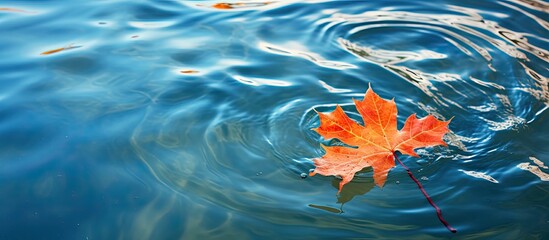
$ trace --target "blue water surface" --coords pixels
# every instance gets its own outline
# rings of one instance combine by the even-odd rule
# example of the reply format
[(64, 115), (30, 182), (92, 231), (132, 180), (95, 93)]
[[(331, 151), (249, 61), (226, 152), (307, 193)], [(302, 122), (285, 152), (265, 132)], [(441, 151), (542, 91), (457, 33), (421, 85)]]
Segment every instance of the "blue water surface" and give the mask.
[[(116, 1), (4, 1), (0, 6), (0, 239), (375, 239), (549, 239), (549, 130), (548, 126), (549, 86), (549, 3), (537, 0), (355, 1), (245, 1), (241, 2), (124, 0)], [(381, 97), (397, 101), (400, 128), (408, 115), (416, 113), (421, 117), (431, 114), (442, 120), (452, 119), (445, 139), (449, 146), (418, 149), (419, 157), (401, 157), (444, 213), (445, 219), (459, 231), (451, 234), (439, 221), (435, 212), (401, 166), (393, 168), (383, 189), (373, 185), (371, 169), (364, 169), (336, 196), (339, 179), (333, 176), (301, 177), (314, 167), (312, 160), (323, 155), (320, 143), (331, 143), (310, 129), (320, 124), (315, 110), (329, 113), (338, 103), (356, 120), (361, 121), (351, 100), (361, 99), (370, 85)]]

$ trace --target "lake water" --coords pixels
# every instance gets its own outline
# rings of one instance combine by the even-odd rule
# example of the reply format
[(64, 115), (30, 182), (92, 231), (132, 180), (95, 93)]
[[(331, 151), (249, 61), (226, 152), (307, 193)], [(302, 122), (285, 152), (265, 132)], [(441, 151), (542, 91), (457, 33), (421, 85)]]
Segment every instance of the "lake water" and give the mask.
[[(0, 239), (399, 239), (549, 239), (549, 79), (549, 3), (537, 0), (427, 1), (305, 1), (219, 3), (207, 1), (9, 1), (0, 3)], [(363, 169), (338, 197), (336, 176), (300, 177), (314, 167), (312, 160), (323, 155), (321, 136), (310, 130), (320, 123), (314, 110), (329, 112), (339, 103), (350, 115), (357, 116), (352, 99), (361, 99), (369, 85), (385, 99), (395, 98), (399, 111), (399, 127), (412, 112), (422, 117), (431, 114), (444, 121), (453, 117), (446, 140), (450, 146), (419, 149), (420, 158), (401, 157), (441, 209), (445, 219), (459, 231), (453, 235), (438, 220), (435, 212), (401, 166), (393, 168), (383, 189), (374, 186), (371, 169)]]

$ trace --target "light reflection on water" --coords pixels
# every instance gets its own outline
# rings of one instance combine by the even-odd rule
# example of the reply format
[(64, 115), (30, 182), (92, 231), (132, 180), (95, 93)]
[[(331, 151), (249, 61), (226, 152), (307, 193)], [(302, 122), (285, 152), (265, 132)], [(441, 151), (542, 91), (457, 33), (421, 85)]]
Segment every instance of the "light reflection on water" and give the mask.
[[(446, 139), (450, 146), (420, 150), (421, 159), (403, 158), (458, 232), (457, 238), (543, 238), (549, 236), (548, 186), (544, 175), (549, 155), (546, 120), (549, 92), (547, 65), (548, 5), (540, 1), (510, 1), (425, 3), (390, 1), (377, 2), (323, 1), (246, 2), (213, 8), (213, 2), (171, 1), (68, 3), (64, 4), (23, 2), (0, 8), (0, 84), (0, 162), (0, 192), (3, 197), (0, 214), (0, 239), (115, 239), (233, 239), (388, 238), (427, 239), (451, 237), (402, 167), (393, 168), (383, 189), (374, 187), (369, 168), (362, 171), (340, 196), (336, 196), (338, 179), (331, 177), (300, 177), (313, 167), (311, 159), (322, 155), (319, 136), (309, 129), (318, 126), (316, 111), (330, 111), (339, 103), (354, 119), (361, 121), (351, 101), (362, 97), (369, 84), (384, 98), (396, 98), (400, 124), (411, 113), (453, 119)], [(82, 47), (40, 54), (72, 45)]]

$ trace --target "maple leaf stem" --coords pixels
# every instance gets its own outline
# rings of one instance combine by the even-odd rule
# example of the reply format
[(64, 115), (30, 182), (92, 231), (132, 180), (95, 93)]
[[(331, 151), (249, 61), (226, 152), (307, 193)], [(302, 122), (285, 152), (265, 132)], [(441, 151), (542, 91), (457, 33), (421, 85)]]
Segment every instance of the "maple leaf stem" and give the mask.
[(403, 163), (398, 157), (395, 152), (393, 154), (395, 158), (398, 162), (407, 172), (410, 177), (417, 185), (432, 207), (435, 208), (438, 217), (441, 223), (444, 224), (447, 229), (453, 233), (456, 233), (457, 231), (455, 228), (451, 227), (447, 221), (442, 217), (442, 213), (440, 208), (435, 204), (431, 198), (427, 193), (422, 185), (413, 175), (409, 168), (405, 165)]

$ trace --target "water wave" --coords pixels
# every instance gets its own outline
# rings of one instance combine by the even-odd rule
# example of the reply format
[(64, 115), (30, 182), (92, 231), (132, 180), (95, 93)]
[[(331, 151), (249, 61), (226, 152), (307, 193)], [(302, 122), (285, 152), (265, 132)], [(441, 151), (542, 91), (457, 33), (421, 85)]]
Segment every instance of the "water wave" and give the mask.
[(392, 169), (383, 190), (373, 185), (371, 168), (362, 170), (337, 197), (338, 177), (308, 176), (313, 159), (323, 155), (320, 143), (331, 143), (311, 130), (320, 124), (316, 112), (331, 112), (338, 103), (357, 123), (362, 121), (351, 100), (362, 98), (369, 85), (385, 99), (396, 98), (399, 127), (412, 112), (452, 121), (445, 139), (449, 146), (417, 150), (420, 158), (402, 157), (463, 238), (497, 238), (518, 239), (548, 236), (546, 228), (548, 194), (546, 184), (547, 148), (546, 120), (549, 106), (548, 53), (548, 4), (533, 0), (488, 1), (439, 3), (390, 1), (248, 1), (234, 2), (182, 1), (100, 2), (59, 4), (22, 2), (0, 7), (1, 28), (0, 135), (2, 195), (13, 197), (0, 211), (11, 218), (3, 229), (20, 229), (31, 224), (38, 234), (0, 233), (0, 238), (59, 238), (58, 232), (69, 232), (60, 238), (206, 238), (264, 239), (343, 238), (383, 238), (438, 239), (450, 236), (402, 167)]

